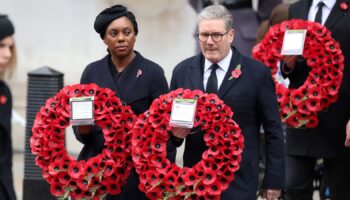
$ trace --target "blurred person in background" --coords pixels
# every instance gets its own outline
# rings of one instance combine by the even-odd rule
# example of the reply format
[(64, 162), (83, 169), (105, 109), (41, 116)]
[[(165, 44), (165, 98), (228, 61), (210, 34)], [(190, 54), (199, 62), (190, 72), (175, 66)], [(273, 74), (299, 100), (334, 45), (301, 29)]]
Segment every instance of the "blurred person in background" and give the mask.
[(14, 31), (14, 27), (13, 25), (6, 15), (0, 14), (0, 200), (15, 200), (16, 198), (13, 181), (12, 168), (12, 153), (11, 124), (12, 102), (12, 97), (10, 89), (4, 81), (5, 75), (10, 78), (15, 68), (16, 62), (16, 53), (14, 37), (13, 38)]
[(266, 20), (263, 21), (259, 26), (256, 38), (256, 44), (261, 42), (260, 41), (264, 38), (265, 34), (269, 31), (269, 28), (276, 24), (278, 24), (286, 20), (288, 20), (288, 16), (289, 4), (285, 3), (280, 3), (282, 4), (278, 4), (272, 11), (270, 17)]

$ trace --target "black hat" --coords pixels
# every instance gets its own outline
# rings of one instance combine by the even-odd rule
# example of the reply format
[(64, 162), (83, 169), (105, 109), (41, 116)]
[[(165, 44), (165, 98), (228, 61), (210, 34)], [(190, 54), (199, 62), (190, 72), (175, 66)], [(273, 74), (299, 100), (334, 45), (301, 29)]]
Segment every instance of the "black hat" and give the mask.
[(133, 26), (136, 35), (137, 35), (138, 31), (137, 23), (134, 15), (132, 12), (128, 11), (126, 7), (122, 5), (116, 5), (109, 8), (104, 9), (96, 18), (94, 24), (94, 28), (96, 32), (100, 34), (100, 35), (103, 40), (108, 25), (114, 20), (124, 16), (128, 18), (131, 22)]
[(1, 15), (0, 13), (0, 40), (4, 39), (5, 37), (12, 36), (14, 33), (14, 27), (10, 20), (8, 19), (7, 15)]

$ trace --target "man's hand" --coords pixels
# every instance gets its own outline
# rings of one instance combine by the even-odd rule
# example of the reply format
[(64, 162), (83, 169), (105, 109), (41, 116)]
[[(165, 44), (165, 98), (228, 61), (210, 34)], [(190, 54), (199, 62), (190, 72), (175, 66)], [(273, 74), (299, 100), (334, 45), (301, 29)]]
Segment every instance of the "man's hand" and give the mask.
[(92, 128), (92, 126), (90, 125), (80, 125), (82, 126), (78, 126), (78, 132), (83, 135), (89, 134), (91, 132)]
[(266, 189), (265, 191), (264, 189), (263, 195), (263, 199), (270, 200), (277, 200), (281, 193), (281, 190), (275, 189)]
[(282, 59), (284, 63), (284, 65), (287, 69), (292, 70), (290, 69), (294, 68), (296, 59), (297, 59), (297, 56), (283, 56)]
[(349, 120), (346, 126), (346, 136), (345, 143), (345, 147), (350, 147), (350, 120)]
[(172, 133), (175, 137), (183, 139), (190, 133), (191, 129), (187, 128), (185, 128), (173, 127), (171, 130)]

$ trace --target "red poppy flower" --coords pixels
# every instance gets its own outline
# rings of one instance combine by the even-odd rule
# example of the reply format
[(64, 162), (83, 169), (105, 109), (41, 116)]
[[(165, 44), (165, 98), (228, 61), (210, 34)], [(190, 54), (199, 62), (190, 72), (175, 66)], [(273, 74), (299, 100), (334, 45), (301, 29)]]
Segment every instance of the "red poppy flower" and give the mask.
[(88, 178), (79, 178), (77, 181), (77, 186), (83, 191), (89, 190), (88, 189), (89, 185), (89, 181)]
[(171, 185), (171, 186), (176, 185), (177, 180), (177, 176), (178, 174), (169, 173), (167, 174), (166, 174), (163, 180), (164, 180), (164, 184)]
[(7, 101), (7, 99), (5, 95), (0, 95), (0, 104), (4, 105)]
[(290, 125), (294, 127), (299, 127), (301, 126), (300, 119), (302, 119), (301, 114), (299, 113), (295, 113), (292, 115), (288, 118), (287, 118), (285, 122)]
[(315, 112), (319, 110), (320, 108), (320, 101), (318, 101), (314, 99), (309, 99), (306, 103), (306, 105), (310, 111)]
[(60, 172), (61, 169), (62, 171), (62, 163), (54, 162), (50, 164), (48, 168), (48, 173), (51, 175), (55, 175)]
[(58, 179), (60, 184), (65, 185), (69, 185), (67, 184), (71, 181), (71, 177), (66, 173), (59, 173), (57, 176)]
[(76, 188), (76, 187), (70, 192), (70, 196), (75, 199), (82, 199), (84, 197), (84, 193), (80, 188)]
[(293, 105), (298, 105), (301, 101), (305, 101), (307, 97), (305, 96), (307, 95), (303, 94), (304, 89), (303, 88), (299, 88), (295, 90), (292, 90), (290, 96), (292, 100)]
[(221, 184), (220, 185), (219, 181), (216, 181), (212, 184), (211, 184), (209, 188), (208, 187), (209, 191), (208, 193), (215, 196), (219, 196), (220, 195), (222, 191)]
[(232, 78), (236, 78), (237, 79), (241, 74), (241, 65), (239, 65), (241, 64), (237, 65), (233, 71), (231, 73), (231, 77), (228, 79), (231, 80)]
[(223, 176), (224, 177), (221, 177), (218, 181), (217, 179), (218, 183), (219, 181), (220, 187), (222, 190), (226, 190), (229, 186), (229, 180)]
[(317, 126), (318, 122), (318, 119), (316, 114), (312, 115), (309, 117), (307, 122), (306, 125), (307, 128), (312, 128), (316, 126)]
[(82, 91), (85, 96), (93, 96), (98, 95), (97, 93), (99, 92), (99, 88), (97, 84), (91, 83), (93, 84), (85, 85), (83, 87), (83, 91)]
[(52, 194), (56, 196), (61, 196), (65, 194), (65, 187), (67, 187), (63, 185), (58, 182), (55, 182), (50, 185), (50, 190), (51, 194)]
[(114, 173), (115, 163), (114, 161), (110, 159), (110, 160), (105, 161), (105, 166), (103, 172), (104, 175), (108, 177), (112, 175)]
[(68, 171), (68, 173), (72, 178), (77, 179), (83, 174), (84, 169), (82, 165), (82, 163), (73, 163), (69, 166)]
[(322, 94), (321, 90), (317, 87), (310, 87), (309, 90), (309, 95), (310, 93), (309, 98), (312, 99), (320, 99)]
[(211, 147), (207, 150), (209, 155), (214, 156), (218, 155), (220, 152), (220, 148), (219, 148), (215, 146)]
[[(204, 136), (204, 141), (205, 141), (207, 145), (215, 145), (219, 142), (217, 142), (218, 140), (218, 136), (217, 134), (210, 132), (212, 133), (207, 132)], [(208, 153), (213, 154), (211, 155), (215, 154), (215, 152), (210, 150), (210, 148)], [(216, 148), (215, 150), (217, 150)]]
[(347, 11), (349, 7), (348, 2), (342, 2), (340, 5), (340, 9), (344, 11)]
[(212, 170), (209, 168), (207, 168), (206, 170), (205, 168), (203, 180), (203, 184), (208, 185), (210, 185), (215, 182), (216, 178), (216, 172), (215, 174), (214, 170)]
[(196, 195), (200, 196), (204, 196), (209, 192), (209, 188), (207, 187), (210, 187), (206, 185), (201, 182), (200, 182), (196, 185), (195, 190)]
[(328, 85), (326, 89), (328, 95), (332, 96), (336, 96), (338, 92), (339, 88), (339, 84), (335, 83), (331, 83), (333, 84)]
[(308, 108), (306, 104), (306, 101), (302, 101), (304, 102), (300, 102), (297, 106), (299, 107), (297, 108), (298, 112), (300, 112), (301, 114), (310, 115), (311, 113), (311, 112)]
[(66, 94), (71, 97), (79, 97), (77, 96), (81, 95), (82, 87), (79, 86), (81, 85), (71, 85), (73, 86), (68, 86), (67, 89), (68, 89)]
[(136, 76), (136, 78), (137, 78), (142, 75), (142, 70), (138, 69)]
[(196, 174), (192, 171), (194, 170), (190, 170), (186, 172), (183, 177), (184, 184), (188, 186), (193, 185), (194, 185), (194, 184), (198, 178)]

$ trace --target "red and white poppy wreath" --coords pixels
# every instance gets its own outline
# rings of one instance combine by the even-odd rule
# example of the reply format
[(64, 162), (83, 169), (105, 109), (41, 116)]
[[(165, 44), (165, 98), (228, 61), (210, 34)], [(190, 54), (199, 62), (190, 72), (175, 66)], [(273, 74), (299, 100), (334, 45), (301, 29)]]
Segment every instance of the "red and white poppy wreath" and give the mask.
[[(216, 95), (203, 93), (199, 90), (178, 89), (155, 99), (149, 110), (140, 115), (133, 130), (132, 139), (132, 155), (135, 167), (140, 179), (139, 188), (151, 199), (220, 199), (220, 195), (229, 185), (234, 178), (234, 173), (239, 169), (239, 165), (244, 144), (244, 139), (238, 124), (232, 120), (233, 113), (229, 107), (222, 102)], [(194, 126), (201, 130), (208, 149), (202, 155), (202, 159), (191, 168), (185, 167), (182, 168), (171, 162), (166, 157), (166, 145), (171, 128), (169, 124), (172, 103), (175, 98), (180, 98), (197, 99), (197, 107), (195, 115)]]
[(285, 21), (270, 28), (268, 32), (260, 44), (254, 47), (253, 54), (254, 58), (263, 62), (270, 68), (273, 75), (277, 74), (277, 67), (278, 63), (282, 58), (281, 52), (283, 39), (285, 31), (289, 29), (306, 29), (307, 31), (302, 58), (305, 59), (310, 71), (304, 83), (299, 88), (293, 89), (286, 88), (284, 85), (275, 80), (277, 97), (278, 99), (280, 113), (283, 121), (293, 127), (305, 127), (309, 128), (316, 127), (318, 123), (317, 113), (327, 108), (333, 103), (337, 101), (339, 89), (343, 78), (344, 58), (338, 42), (331, 37), (331, 32), (325, 27), (318, 23), (297, 19)]
[[(118, 97), (116, 97), (114, 92), (106, 88), (100, 88), (95, 84), (84, 85), (76, 84), (78, 85), (66, 86), (53, 97), (48, 99), (44, 105), (37, 114), (32, 129), (32, 136), (30, 140), (31, 149), (32, 153), (36, 155), (35, 162), (38, 166), (42, 168), (43, 176), (50, 185), (50, 191), (55, 196), (65, 199), (69, 196), (76, 199), (102, 199), (108, 194), (119, 194), (123, 185), (131, 170), (132, 164), (130, 148), (131, 131), (135, 121), (136, 117), (129, 106), (124, 106)], [(71, 111), (69, 101), (70, 97), (79, 97), (82, 96), (94, 96), (94, 114), (95, 124), (102, 129), (105, 141), (105, 147), (100, 154), (85, 161), (79, 161), (68, 155), (65, 145), (65, 128), (69, 126), (70, 122)]]

